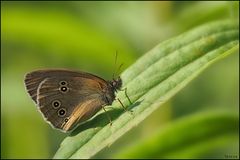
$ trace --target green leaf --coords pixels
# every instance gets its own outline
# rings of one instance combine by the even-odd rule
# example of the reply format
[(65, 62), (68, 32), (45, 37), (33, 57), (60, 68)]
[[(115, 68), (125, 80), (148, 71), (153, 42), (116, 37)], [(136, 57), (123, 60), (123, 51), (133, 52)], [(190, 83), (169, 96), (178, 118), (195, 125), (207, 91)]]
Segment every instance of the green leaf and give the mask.
[[(123, 152), (115, 156), (118, 158), (201, 158), (204, 153), (208, 153), (209, 150), (220, 149), (226, 147), (226, 144), (230, 142), (233, 143), (238, 141), (239, 119), (237, 114), (233, 113), (229, 113), (221, 111), (216, 112), (214, 111), (203, 113), (199, 113), (189, 116), (183, 118), (175, 122), (170, 124), (162, 130), (157, 133), (150, 138), (143, 140), (131, 147), (125, 148)], [(222, 153), (220, 158), (224, 158), (224, 153)]]
[(133, 115), (130, 114), (124, 111), (118, 102), (114, 102), (111, 107), (106, 107), (110, 110), (108, 112), (112, 118), (113, 122), (111, 127), (107, 118), (103, 111), (99, 112), (94, 118), (81, 125), (68, 136), (62, 143), (54, 158), (90, 158), (105, 147), (110, 145), (120, 137), (148, 116), (187, 84), (203, 70), (208, 66), (217, 60), (237, 51), (239, 47), (239, 27), (237, 21), (218, 21), (201, 26), (193, 30), (171, 39), (160, 44), (140, 58), (121, 75), (123, 82), (123, 88), (127, 88), (128, 95), (133, 103), (131, 106), (124, 93), (125, 92), (120, 92), (116, 95), (122, 102), (126, 106), (133, 111)]

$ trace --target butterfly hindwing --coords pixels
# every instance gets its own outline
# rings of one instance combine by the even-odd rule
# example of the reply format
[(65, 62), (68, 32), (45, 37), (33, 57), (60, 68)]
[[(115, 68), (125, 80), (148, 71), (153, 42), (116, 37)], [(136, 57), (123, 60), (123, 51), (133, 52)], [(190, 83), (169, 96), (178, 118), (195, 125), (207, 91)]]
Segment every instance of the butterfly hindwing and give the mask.
[(46, 71), (42, 70), (40, 71), (36, 71), (31, 73), (26, 76), (25, 82), (28, 92), (37, 105), (38, 105), (41, 112), (46, 119), (48, 121), (56, 128), (61, 129), (67, 131), (73, 128), (77, 123), (82, 122), (88, 119), (103, 107), (101, 106), (106, 104), (102, 90), (107, 88), (107, 83), (102, 79), (96, 76), (90, 74), (86, 74), (82, 72), (77, 72), (61, 70), (54, 70)]

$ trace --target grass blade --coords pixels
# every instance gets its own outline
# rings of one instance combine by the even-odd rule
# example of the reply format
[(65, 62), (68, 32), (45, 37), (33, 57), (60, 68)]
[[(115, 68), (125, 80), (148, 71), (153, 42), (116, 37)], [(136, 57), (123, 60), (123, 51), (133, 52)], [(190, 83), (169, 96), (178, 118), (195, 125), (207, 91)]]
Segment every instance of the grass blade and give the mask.
[(126, 106), (133, 111), (133, 115), (124, 112), (120, 105), (115, 101), (108, 112), (111, 116), (113, 120), (113, 124), (110, 128), (107, 117), (103, 112), (99, 112), (93, 119), (88, 121), (79, 127), (66, 138), (62, 143), (54, 158), (90, 158), (106, 146), (110, 145), (126, 132), (138, 124), (160, 106), (179, 91), (203, 70), (208, 66), (217, 60), (237, 51), (239, 47), (239, 29), (238, 22), (230, 21), (218, 21), (201, 26), (191, 31), (185, 33), (160, 44), (140, 58), (136, 63), (131, 66), (121, 75), (123, 82), (123, 88), (127, 87), (129, 97), (134, 104), (130, 105), (123, 92), (119, 92), (117, 95)]

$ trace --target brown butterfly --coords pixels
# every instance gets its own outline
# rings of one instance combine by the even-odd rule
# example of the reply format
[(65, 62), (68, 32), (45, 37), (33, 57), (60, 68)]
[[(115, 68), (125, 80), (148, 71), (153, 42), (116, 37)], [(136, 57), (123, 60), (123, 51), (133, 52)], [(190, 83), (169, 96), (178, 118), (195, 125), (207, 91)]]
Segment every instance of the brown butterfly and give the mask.
[(25, 78), (25, 85), (28, 92), (32, 99), (36, 103), (44, 117), (53, 127), (65, 132), (73, 129), (79, 124), (89, 119), (94, 115), (102, 108), (105, 112), (104, 106), (111, 105), (115, 98), (115, 92), (120, 89), (122, 85), (122, 81), (120, 77), (111, 81), (107, 81), (99, 77), (89, 73), (59, 69), (57, 70), (39, 70), (28, 73)]

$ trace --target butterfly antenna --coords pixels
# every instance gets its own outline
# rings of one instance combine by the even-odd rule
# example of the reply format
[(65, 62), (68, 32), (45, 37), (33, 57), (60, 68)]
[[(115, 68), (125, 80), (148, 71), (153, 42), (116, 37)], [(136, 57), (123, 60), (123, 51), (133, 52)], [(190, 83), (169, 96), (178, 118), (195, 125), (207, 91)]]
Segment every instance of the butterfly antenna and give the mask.
[(114, 67), (114, 71), (112, 77), (114, 80), (116, 69), (116, 65), (117, 61), (118, 51), (116, 50), (115, 58)]
[(119, 67), (117, 71), (117, 75), (121, 74), (120, 73), (120, 71), (122, 67), (124, 64), (122, 63)]

